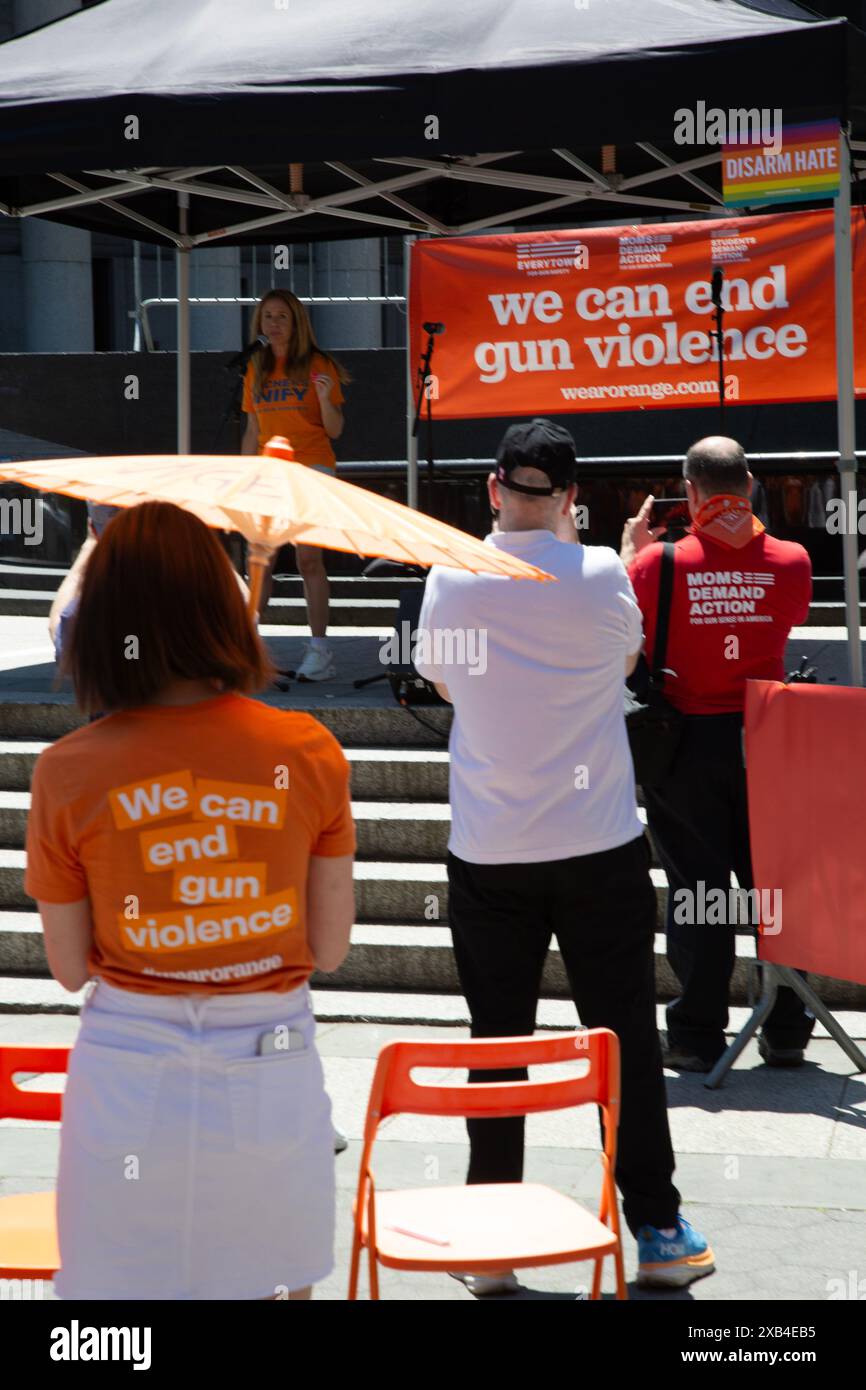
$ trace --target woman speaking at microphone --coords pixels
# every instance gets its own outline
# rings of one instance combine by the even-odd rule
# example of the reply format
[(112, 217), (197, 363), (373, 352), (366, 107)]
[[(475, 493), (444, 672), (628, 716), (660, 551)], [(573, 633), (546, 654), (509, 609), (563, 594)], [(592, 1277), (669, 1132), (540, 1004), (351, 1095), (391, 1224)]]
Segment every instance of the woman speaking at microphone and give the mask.
[[(288, 437), (298, 462), (335, 475), (336, 461), (331, 441), (339, 437), (343, 430), (342, 386), (350, 377), (335, 359), (318, 348), (306, 310), (295, 295), (283, 288), (268, 290), (255, 309), (251, 329), (251, 340), (264, 336), (268, 344), (253, 355), (245, 376), (243, 406), (248, 419), (242, 445), (243, 454), (257, 454), (273, 435)], [(331, 680), (337, 672), (326, 638), (329, 585), (320, 547), (298, 544), (296, 550), (298, 570), (303, 581), (311, 639), (297, 671), (297, 679), (311, 681)], [(263, 615), (271, 594), (274, 560), (262, 585), (259, 613)]]

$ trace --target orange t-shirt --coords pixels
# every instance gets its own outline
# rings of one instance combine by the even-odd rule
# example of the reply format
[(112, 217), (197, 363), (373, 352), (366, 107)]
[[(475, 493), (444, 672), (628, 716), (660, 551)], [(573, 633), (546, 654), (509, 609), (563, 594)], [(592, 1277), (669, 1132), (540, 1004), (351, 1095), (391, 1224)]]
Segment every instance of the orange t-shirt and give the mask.
[(342, 405), (344, 397), (333, 365), (322, 356), (314, 353), (311, 360), (309, 381), (304, 381), (297, 370), (287, 369), (284, 358), (278, 361), (274, 371), (266, 378), (260, 395), (255, 394), (253, 364), (249, 364), (244, 382), (243, 411), (247, 414), (255, 414), (257, 422), (259, 453), (272, 436), (283, 436), (289, 439), (299, 463), (335, 467), (336, 461), (331, 441), (323, 426), (320, 401), (311, 376), (323, 372), (334, 379), (329, 398), (334, 406)]
[(306, 888), (310, 856), (341, 856), (354, 853), (355, 839), (349, 796), (349, 765), (335, 737), (310, 715), (273, 709), (254, 699), (228, 694), (186, 706), (147, 706), (110, 715), (64, 737), (40, 755), (34, 772), (27, 836), (26, 892), (35, 899), (55, 903), (90, 898), (94, 927), (89, 969), (115, 986), (148, 993), (284, 991), (299, 987), (314, 969), (306, 933)]

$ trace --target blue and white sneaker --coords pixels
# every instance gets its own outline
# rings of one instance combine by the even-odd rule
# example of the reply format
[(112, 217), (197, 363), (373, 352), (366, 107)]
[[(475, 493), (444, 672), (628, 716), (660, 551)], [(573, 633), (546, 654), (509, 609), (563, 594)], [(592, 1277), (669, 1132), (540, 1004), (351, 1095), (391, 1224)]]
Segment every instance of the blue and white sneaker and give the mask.
[(646, 1225), (638, 1231), (638, 1251), (639, 1265), (637, 1283), (644, 1286), (683, 1287), (696, 1279), (712, 1273), (715, 1268), (713, 1253), (706, 1239), (683, 1218), (678, 1215), (676, 1234), (669, 1238), (655, 1228)]

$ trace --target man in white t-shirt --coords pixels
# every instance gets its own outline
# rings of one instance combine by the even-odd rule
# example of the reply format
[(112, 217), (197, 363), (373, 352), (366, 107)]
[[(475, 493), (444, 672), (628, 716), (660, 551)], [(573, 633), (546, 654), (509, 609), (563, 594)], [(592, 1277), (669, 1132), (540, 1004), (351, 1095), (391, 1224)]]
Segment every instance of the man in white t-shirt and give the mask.
[[(568, 432), (546, 419), (511, 426), (503, 439), (487, 489), (501, 528), (486, 540), (556, 577), (552, 584), (432, 568), (418, 625), (425, 657), (414, 665), (455, 707), (450, 743), (449, 916), (457, 965), (476, 1037), (519, 1036), (533, 1033), (543, 964), (555, 933), (582, 1024), (616, 1031), (622, 1052), (622, 1098), (617, 1169), (626, 1222), (639, 1241), (639, 1282), (681, 1286), (715, 1268), (707, 1242), (680, 1217), (655, 1011), (654, 946), (656, 907), (648, 845), (637, 811), (634, 776), (623, 713), (623, 684), (637, 660), (642, 640), (642, 621), (627, 574), (614, 550), (564, 541), (576, 493), (574, 444)], [(523, 1177), (524, 1120), (469, 1120), (470, 1183), (516, 1182)], [(475, 1293), (502, 1292), (519, 1286), (510, 1272), (498, 1277), (464, 1276)], [(526, 1072), (470, 1072), (470, 1080), (519, 1079)]]

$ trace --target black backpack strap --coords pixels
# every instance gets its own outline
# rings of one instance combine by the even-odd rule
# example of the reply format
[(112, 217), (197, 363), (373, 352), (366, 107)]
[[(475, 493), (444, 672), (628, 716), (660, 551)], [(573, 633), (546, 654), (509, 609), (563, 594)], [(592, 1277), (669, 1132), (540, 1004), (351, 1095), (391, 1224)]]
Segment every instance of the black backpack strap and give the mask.
[(655, 636), (650, 676), (661, 687), (664, 683), (663, 671), (665, 667), (674, 573), (674, 544), (666, 541), (663, 546)]

